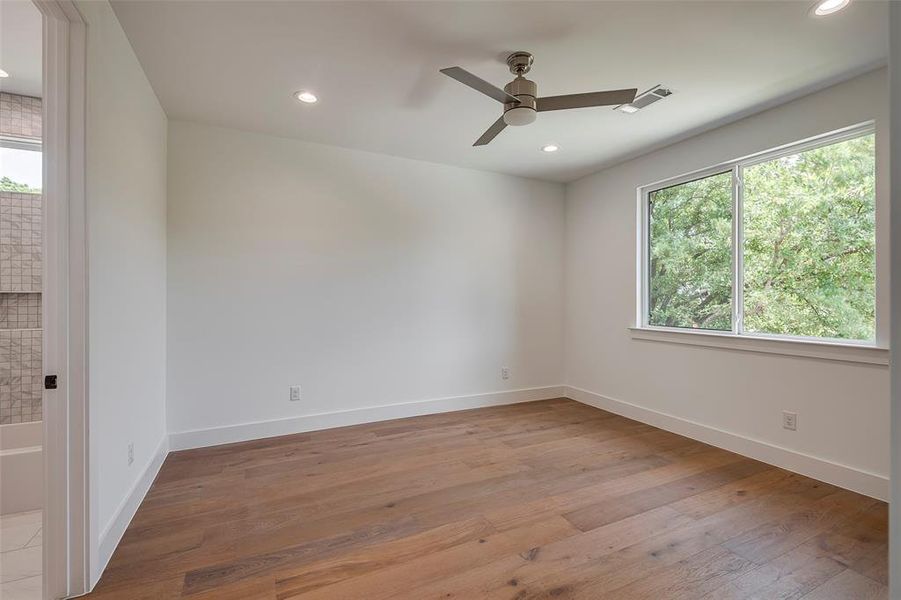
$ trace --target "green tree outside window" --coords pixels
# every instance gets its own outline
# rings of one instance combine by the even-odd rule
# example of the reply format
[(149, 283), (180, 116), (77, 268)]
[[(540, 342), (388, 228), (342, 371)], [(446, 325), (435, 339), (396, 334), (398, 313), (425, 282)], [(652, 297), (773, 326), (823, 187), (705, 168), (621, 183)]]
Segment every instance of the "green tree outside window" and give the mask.
[[(739, 168), (742, 185), (742, 331), (796, 336), (864, 340), (875, 338), (875, 138), (870, 134)], [(731, 331), (733, 307), (733, 175), (730, 171), (654, 191), (648, 195), (649, 238), (648, 263), (648, 324), (658, 326)]]

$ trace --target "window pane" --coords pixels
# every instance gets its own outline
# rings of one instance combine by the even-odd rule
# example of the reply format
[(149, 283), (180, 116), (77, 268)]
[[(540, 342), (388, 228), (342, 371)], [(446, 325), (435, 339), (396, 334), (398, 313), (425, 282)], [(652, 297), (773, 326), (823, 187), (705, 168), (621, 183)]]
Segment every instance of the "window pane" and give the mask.
[(27, 192), (40, 192), (42, 185), (42, 155), (40, 151), (34, 151), (15, 148), (0, 147), (0, 191)]
[(649, 218), (649, 325), (722, 330), (732, 329), (732, 173), (728, 172), (655, 191), (650, 194)]
[(833, 338), (873, 339), (875, 334), (875, 158), (874, 135), (868, 135), (744, 168), (743, 174), (744, 188), (744, 327), (746, 331)]

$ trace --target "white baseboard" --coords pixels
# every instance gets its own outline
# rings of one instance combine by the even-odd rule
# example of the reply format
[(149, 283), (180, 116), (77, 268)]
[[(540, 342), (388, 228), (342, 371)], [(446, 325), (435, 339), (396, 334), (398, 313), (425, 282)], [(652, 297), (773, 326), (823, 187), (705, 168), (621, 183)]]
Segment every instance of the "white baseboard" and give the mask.
[(571, 386), (547, 386), (395, 404), (173, 433), (163, 440), (144, 472), (117, 509), (114, 517), (100, 536), (98, 569), (92, 575), (91, 588), (95, 585), (159, 471), (169, 451), (189, 449), (407, 417), (565, 397), (764, 462), (882, 500), (888, 500), (890, 483), (886, 477), (712, 427)]
[(564, 386), (559, 385), (435, 399), (334, 412), (173, 433), (164, 438), (144, 472), (118, 507), (114, 516), (101, 534), (98, 551), (99, 559), (91, 576), (90, 588), (95, 587), (127, 528), (157, 475), (169, 451), (189, 449), (365, 423), (415, 416), (557, 398), (564, 396)]
[(146, 468), (117, 508), (113, 517), (101, 533), (98, 548), (98, 561), (91, 575), (90, 588), (94, 587), (99, 580), (121, 539), (156, 477), (169, 451), (168, 436), (164, 436)]
[(888, 501), (889, 495), (889, 478), (869, 472), (728, 431), (723, 430), (682, 418), (611, 398), (573, 386), (565, 386), (567, 398), (592, 406), (724, 449), (794, 472), (878, 499)]
[(564, 386), (548, 386), (461, 396), (449, 397), (355, 409), (234, 425), (170, 433), (169, 444), (172, 451), (197, 448), (332, 428), (415, 416), (557, 398), (564, 396)]

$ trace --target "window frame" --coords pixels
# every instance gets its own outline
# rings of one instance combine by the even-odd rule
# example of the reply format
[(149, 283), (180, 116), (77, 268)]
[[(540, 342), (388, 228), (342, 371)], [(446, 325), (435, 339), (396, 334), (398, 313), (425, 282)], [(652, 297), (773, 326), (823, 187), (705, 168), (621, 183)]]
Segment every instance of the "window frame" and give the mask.
[[(811, 344), (829, 346), (884, 349), (878, 345), (880, 326), (879, 312), (877, 308), (874, 335), (872, 339), (860, 340), (752, 332), (745, 331), (743, 320), (743, 288), (744, 280), (743, 257), (743, 169), (779, 158), (865, 136), (876, 134), (875, 121), (861, 123), (694, 171), (641, 186), (637, 189), (638, 201), (638, 239), (637, 266), (638, 278), (635, 326), (631, 328), (635, 337), (660, 340), (669, 334), (701, 336), (712, 339), (715, 343), (705, 344), (695, 340), (686, 343), (723, 347), (723, 338), (747, 340), (763, 340), (768, 349), (774, 342), (791, 342), (794, 346)], [(649, 269), (650, 247), (650, 197), (653, 192), (732, 171), (732, 326), (731, 330), (712, 330), (654, 325), (649, 323), (650, 290)], [(878, 302), (878, 293), (874, 289), (874, 302)], [(883, 359), (879, 357), (878, 364), (883, 364)], [(647, 335), (635, 334), (644, 331)]]
[(18, 137), (16, 136), (0, 135), (0, 147), (22, 150), (29, 151), (43, 152), (43, 148), (42, 141), (39, 139)]

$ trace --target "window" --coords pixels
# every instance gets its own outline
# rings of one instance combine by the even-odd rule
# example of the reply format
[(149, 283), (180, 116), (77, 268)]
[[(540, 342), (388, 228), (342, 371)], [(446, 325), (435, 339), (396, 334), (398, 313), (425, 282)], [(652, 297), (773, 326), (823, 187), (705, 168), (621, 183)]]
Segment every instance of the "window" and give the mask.
[(730, 171), (652, 191), (649, 195), (648, 206), (650, 229), (649, 245), (650, 275), (648, 324), (658, 326), (728, 330), (732, 329), (732, 175)]
[(644, 189), (642, 194), (645, 220), (642, 309), (644, 326), (718, 331), (736, 334), (870, 341), (875, 340), (875, 135), (869, 125), (728, 164), (688, 178), (682, 178)]
[(15, 145), (5, 145), (5, 140), (0, 140), (0, 191), (15, 192), (40, 193), (42, 185), (42, 160), (41, 147), (39, 143), (15, 143)]

